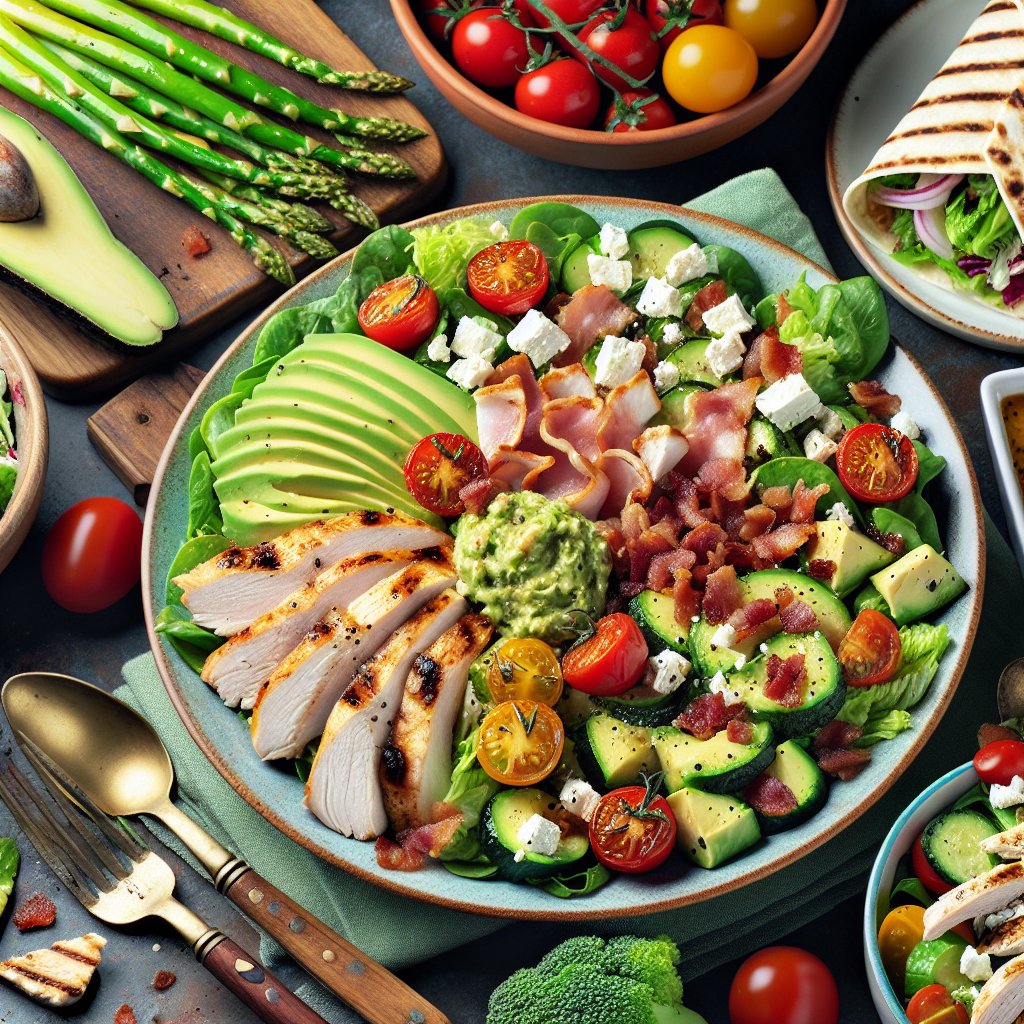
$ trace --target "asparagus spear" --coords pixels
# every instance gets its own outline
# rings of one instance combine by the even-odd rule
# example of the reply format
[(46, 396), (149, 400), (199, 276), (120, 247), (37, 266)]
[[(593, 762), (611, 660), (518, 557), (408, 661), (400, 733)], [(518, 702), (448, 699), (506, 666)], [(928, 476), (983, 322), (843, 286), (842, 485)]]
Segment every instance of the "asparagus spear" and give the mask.
[(335, 231), (335, 225), (312, 207), (297, 203), (287, 202), (252, 186), (244, 185), (238, 181), (207, 172), (204, 177), (220, 189), (256, 205), (277, 213), (303, 230), (321, 234), (329, 233)]
[(384, 71), (363, 71), (359, 72), (338, 70), (315, 58), (303, 54), (266, 31), (236, 15), (227, 9), (202, 0), (132, 0), (134, 5), (202, 30), (255, 52), (296, 71), (314, 78), (321, 84), (334, 85), (345, 89), (381, 93), (401, 93), (414, 84), (404, 77)]
[(426, 133), (421, 129), (395, 119), (349, 115), (340, 110), (325, 108), (238, 65), (117, 0), (45, 0), (45, 6), (130, 42), (186, 72), (295, 121), (301, 120), (328, 130), (337, 130), (356, 136), (401, 142), (421, 137)]
[(388, 154), (348, 154), (325, 145), (288, 127), (277, 124), (169, 66), (138, 47), (83, 25), (31, 0), (0, 0), (0, 12), (37, 36), (61, 44), (135, 80), (234, 131), (241, 132), (265, 146), (275, 148), (298, 157), (311, 157), (332, 167), (396, 178), (416, 177), (414, 169), (403, 161)]
[(287, 286), (294, 283), (294, 276), (290, 266), (279, 251), (267, 241), (247, 228), (240, 220), (217, 203), (211, 202), (178, 173), (127, 139), (119, 132), (108, 127), (50, 87), (6, 49), (0, 45), (0, 84), (28, 103), (57, 117), (87, 139), (116, 157), (162, 189), (188, 203), (205, 216), (225, 228), (237, 244), (248, 252), (259, 269)]

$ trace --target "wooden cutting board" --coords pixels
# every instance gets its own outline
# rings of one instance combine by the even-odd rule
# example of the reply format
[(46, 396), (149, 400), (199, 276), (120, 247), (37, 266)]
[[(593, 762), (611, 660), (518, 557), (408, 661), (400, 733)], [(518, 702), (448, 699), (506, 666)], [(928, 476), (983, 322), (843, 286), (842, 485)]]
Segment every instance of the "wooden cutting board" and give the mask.
[[(180, 324), (157, 345), (145, 350), (127, 350), (83, 334), (44, 303), (9, 284), (0, 284), (0, 320), (14, 335), (38, 373), (48, 394), (78, 402), (106, 393), (157, 365), (167, 365), (202, 339), (245, 312), (264, 306), (284, 289), (254, 268), (247, 254), (236, 246), (224, 231), (78, 135), (54, 117), (30, 106), (0, 87), (0, 102), (32, 122), (69, 161), (117, 236), (163, 279), (179, 310)], [(342, 69), (370, 69), (374, 65), (312, 0), (224, 0), (226, 6), (300, 49)], [(433, 133), (421, 140), (391, 147), (369, 144), (367, 148), (393, 151), (416, 168), (419, 180), (402, 182), (352, 175), (353, 190), (371, 205), (383, 222), (401, 221), (429, 202), (443, 186), (446, 172), (444, 154)], [(177, 24), (174, 28), (266, 77), (328, 107), (337, 107), (353, 114), (387, 116), (430, 128), (426, 120), (405, 97), (374, 96), (325, 86), (252, 53)], [(198, 260), (185, 254), (180, 239), (188, 226), (199, 225), (212, 244), (212, 251)], [(322, 203), (321, 210), (339, 225), (331, 240), (344, 252), (364, 234)], [(290, 256), (297, 278), (311, 271), (318, 263), (276, 242)], [(330, 144), (334, 139), (305, 125), (302, 130)], [(351, 16), (358, 16), (358, 5), (352, 5)]]

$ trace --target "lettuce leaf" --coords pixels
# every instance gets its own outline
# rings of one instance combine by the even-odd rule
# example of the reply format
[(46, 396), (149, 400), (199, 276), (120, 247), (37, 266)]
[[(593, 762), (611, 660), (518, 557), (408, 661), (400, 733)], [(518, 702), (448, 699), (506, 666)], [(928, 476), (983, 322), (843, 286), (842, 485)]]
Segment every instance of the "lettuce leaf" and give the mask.
[(462, 822), (452, 839), (440, 854), (441, 861), (475, 861), (481, 854), (477, 827), (484, 808), (500, 787), (499, 783), (489, 777), (480, 766), (476, 756), (476, 750), (479, 733), (478, 727), (457, 746), (448, 793), (442, 801), (457, 808), (463, 816)]
[(18, 871), (20, 862), (20, 856), (15, 840), (11, 838), (2, 838), (0, 842), (0, 914), (3, 913), (13, 889), (14, 881)]
[(495, 241), (487, 221), (482, 218), (464, 218), (445, 225), (430, 225), (414, 229), (411, 233), (413, 239), (412, 260), (419, 273), (437, 293), (457, 288), (464, 288), (466, 284), (466, 268), (469, 261), (475, 254)]
[(972, 199), (969, 193), (974, 189), (963, 188), (947, 205), (945, 225), (947, 235), (955, 249), (989, 259), (994, 258), (999, 247), (1009, 241), (1015, 233), (1013, 221), (992, 179), (988, 178), (993, 186)]
[(891, 739), (900, 733), (911, 728), (911, 715), (905, 710), (895, 709), (890, 711), (871, 713), (863, 726), (863, 736), (853, 745), (860, 748), (870, 747), (881, 741)]

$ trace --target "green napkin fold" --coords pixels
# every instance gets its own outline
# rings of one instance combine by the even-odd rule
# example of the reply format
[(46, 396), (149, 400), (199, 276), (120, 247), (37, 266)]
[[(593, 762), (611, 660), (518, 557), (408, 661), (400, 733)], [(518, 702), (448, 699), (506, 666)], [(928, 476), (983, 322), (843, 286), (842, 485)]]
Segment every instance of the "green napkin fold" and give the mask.
[[(930, 782), (972, 754), (974, 725), (994, 716), (994, 685), (1005, 662), (1020, 654), (1019, 627), (999, 610), (1024, 606), (1024, 583), (1006, 543), (986, 518), (988, 564), (983, 615), (969, 664), (953, 702), (930, 743), (890, 792), (836, 840), (760, 883), (685, 909), (566, 930), (673, 935), (683, 950), (682, 976), (689, 980), (710, 967), (775, 940), (864, 888), (866, 873), (886, 832), (907, 803)], [(373, 957), (394, 968), (422, 960), (497, 930), (502, 922), (416, 903), (365, 883), (323, 863), (277, 831), (235, 794), (192, 742), (167, 697), (150, 654), (129, 661), (123, 671), (126, 684), (118, 693), (151, 721), (169, 748), (178, 778), (178, 802), (226, 846), (249, 861), (273, 883)], [(824, 266), (829, 265), (811, 225), (774, 171), (764, 168), (744, 175), (687, 204), (692, 208), (738, 220), (793, 247)], [(344, 1011), (312, 982), (299, 987), (299, 993), (329, 1019)], [(266, 938), (260, 951), (272, 967), (279, 962), (281, 950)]]

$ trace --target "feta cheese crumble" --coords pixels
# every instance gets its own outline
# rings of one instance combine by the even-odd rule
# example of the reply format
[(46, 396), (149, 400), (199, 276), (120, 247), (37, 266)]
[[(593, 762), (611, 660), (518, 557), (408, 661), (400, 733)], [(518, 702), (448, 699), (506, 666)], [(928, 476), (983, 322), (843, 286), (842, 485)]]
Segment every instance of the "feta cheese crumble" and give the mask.
[(683, 334), (681, 326), (675, 322), (665, 323), (662, 329), (661, 342), (667, 345), (677, 345), (683, 341)]
[(989, 954), (979, 954), (975, 947), (968, 945), (963, 951), (960, 963), (960, 972), (973, 982), (984, 982), (991, 978), (993, 971)]
[(818, 415), (823, 407), (816, 393), (812, 390), (801, 372), (785, 376), (771, 385), (757, 396), (755, 403), (757, 409), (777, 427), (782, 430), (789, 430), (807, 419)]
[(807, 458), (816, 462), (825, 463), (838, 451), (838, 444), (817, 428), (813, 428), (806, 436), (803, 443), (804, 451)]
[(561, 834), (561, 830), (557, 823), (535, 813), (520, 828), (517, 837), (519, 841), (528, 852), (537, 853), (547, 856), (552, 856), (557, 850)]
[(710, 642), (713, 648), (730, 648), (737, 638), (736, 630), (729, 623), (724, 623), (714, 632), (710, 638)]
[(914, 440), (920, 438), (921, 434), (918, 424), (906, 413), (901, 410), (894, 415), (890, 420), (890, 426), (906, 435), (909, 439)]
[(711, 679), (709, 685), (709, 692), (721, 694), (726, 704), (734, 704), (742, 702), (742, 696), (740, 692), (730, 687), (727, 682), (725, 675), (720, 670)]
[(993, 783), (990, 787), (989, 798), (994, 808), (1003, 809), (1016, 806), (1024, 803), (1024, 778), (1015, 774), (1008, 785)]
[(647, 350), (642, 342), (634, 341), (613, 335), (607, 335), (603, 342), (597, 356), (595, 368), (595, 383), (602, 387), (613, 388), (627, 382), (639, 372)]
[(553, 322), (536, 309), (530, 309), (509, 333), (506, 340), (512, 350), (527, 355), (534, 367), (539, 367), (549, 362), (569, 346), (572, 339)]
[(842, 501), (838, 501), (829, 508), (826, 513), (826, 520), (843, 523), (851, 529), (855, 529), (855, 521), (847, 506)]
[(569, 779), (561, 789), (559, 800), (566, 809), (580, 818), (589, 822), (602, 797), (588, 783), (579, 779)]
[(678, 384), (680, 377), (679, 371), (675, 364), (665, 361), (661, 361), (655, 366), (653, 376), (655, 388), (659, 394), (666, 392)]
[(682, 313), (681, 297), (679, 291), (670, 285), (662, 278), (653, 277), (648, 279), (637, 303), (636, 307), (637, 311), (646, 316), (655, 317), (681, 317)]
[(486, 360), (478, 356), (471, 356), (459, 359), (450, 366), (446, 374), (447, 378), (466, 390), (471, 390), (482, 386), (493, 371), (492, 365)]
[(666, 266), (665, 279), (670, 286), (677, 287), (703, 276), (709, 272), (707, 256), (699, 244), (695, 243), (686, 249), (673, 254)]
[(496, 220), (491, 223), (488, 230), (492, 237), (499, 241), (505, 241), (508, 237), (508, 229), (500, 220)]
[(652, 688), (659, 694), (668, 695), (674, 692), (681, 686), (690, 670), (691, 664), (688, 659), (677, 652), (666, 649), (648, 660), (655, 674), (651, 684)]
[(628, 290), (632, 283), (632, 266), (630, 262), (625, 260), (618, 260), (590, 252), (587, 257), (587, 262), (591, 283), (595, 285), (603, 285), (619, 295)]
[(604, 255), (614, 260), (621, 260), (629, 251), (628, 233), (622, 228), (607, 222), (600, 228), (599, 239), (599, 246)]
[(823, 405), (822, 410), (816, 418), (822, 433), (827, 437), (833, 440), (838, 440), (844, 432), (843, 424), (838, 414), (828, 407)]
[(451, 362), (451, 351), (448, 342), (447, 336), (443, 334), (439, 334), (430, 341), (427, 348), (427, 358), (432, 361), (437, 362)]
[(742, 365), (746, 351), (740, 334), (735, 331), (731, 331), (721, 337), (712, 339), (708, 344), (706, 350), (706, 356), (709, 367), (716, 376), (723, 378), (737, 369)]
[(490, 327), (484, 326), (472, 318), (463, 315), (457, 326), (451, 344), (451, 349), (455, 355), (465, 358), (477, 356), (491, 363), (503, 338), (501, 334)]
[(703, 312), (703, 322), (708, 329), (716, 334), (725, 335), (733, 332), (742, 333), (753, 328), (755, 322), (743, 305), (738, 295), (733, 294), (723, 302)]

